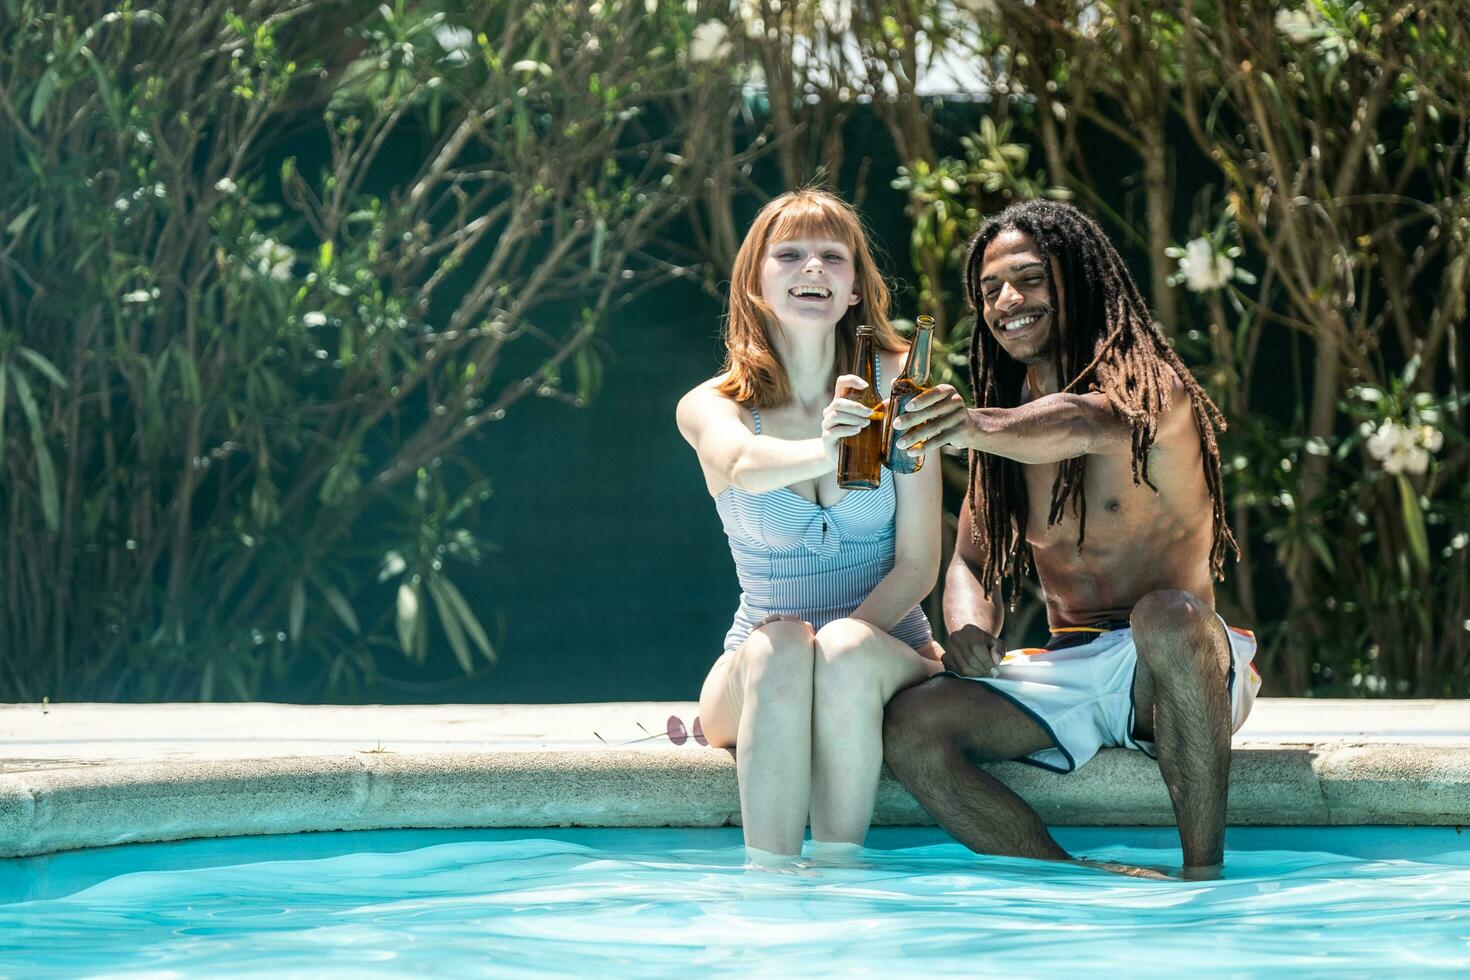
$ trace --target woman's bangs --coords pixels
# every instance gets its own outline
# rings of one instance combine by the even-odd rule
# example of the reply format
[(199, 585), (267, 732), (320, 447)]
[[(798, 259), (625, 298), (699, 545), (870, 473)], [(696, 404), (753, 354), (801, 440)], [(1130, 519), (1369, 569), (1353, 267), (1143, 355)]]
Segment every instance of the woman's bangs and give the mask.
[(857, 236), (859, 231), (852, 216), (837, 208), (815, 201), (804, 201), (787, 205), (775, 219), (769, 231), (768, 244), (793, 240), (827, 240), (841, 242), (856, 256), (859, 246)]

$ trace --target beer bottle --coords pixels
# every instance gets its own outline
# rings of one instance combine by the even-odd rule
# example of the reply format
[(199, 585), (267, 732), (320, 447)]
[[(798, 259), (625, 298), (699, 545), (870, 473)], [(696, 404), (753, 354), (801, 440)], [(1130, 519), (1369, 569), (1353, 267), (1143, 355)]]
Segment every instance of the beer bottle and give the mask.
[(934, 322), (931, 316), (918, 316), (916, 323), (916, 332), (901, 374), (892, 382), (884, 426), (884, 462), (893, 473), (910, 473), (918, 471), (924, 462), (921, 442), (907, 450), (898, 447), (895, 440), (902, 435), (902, 430), (895, 431), (891, 423), (905, 410), (912, 399), (930, 388), (931, 351)]
[(840, 439), (837, 469), (838, 486), (845, 489), (877, 489), (880, 484), (883, 455), (883, 402), (878, 389), (877, 370), (878, 351), (873, 341), (873, 327), (861, 324), (857, 329), (857, 338), (854, 362), (849, 373), (859, 376), (867, 383), (867, 387), (848, 393), (848, 397), (871, 408), (870, 423), (858, 434)]

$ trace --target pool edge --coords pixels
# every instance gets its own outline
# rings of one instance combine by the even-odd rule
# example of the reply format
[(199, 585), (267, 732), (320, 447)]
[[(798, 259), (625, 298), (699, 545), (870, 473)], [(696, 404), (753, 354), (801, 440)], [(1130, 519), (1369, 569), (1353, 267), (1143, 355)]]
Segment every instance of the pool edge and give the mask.
[[(528, 738), (462, 732), (469, 719), (495, 715), (529, 733), (555, 727), (576, 713), (634, 727), (627, 719), (689, 709), (689, 704), (570, 706), (456, 707), (330, 709), (293, 706), (99, 706), (90, 714), (77, 705), (71, 717), (109, 725), (108, 740), (85, 742), (63, 738), (86, 728), (36, 720), (41, 712), (0, 712), (0, 857), (20, 857), (122, 843), (335, 830), (512, 827), (715, 827), (739, 823), (734, 760), (729, 752), (656, 740), (618, 747), (581, 742), (522, 749)], [(1242, 735), (1234, 752), (1229, 819), (1233, 825), (1459, 825), (1470, 822), (1470, 737), (1424, 735), (1408, 742), (1383, 736), (1262, 738)], [(1175, 820), (1156, 765), (1139, 753), (1107, 748), (1077, 773), (1063, 776), (1012, 763), (988, 767), (1055, 826), (1170, 826)], [(893, 826), (933, 823), (886, 771), (880, 784), (874, 823)], [(302, 735), (313, 717), (339, 726), (345, 717), (364, 731), (369, 721), (397, 737), (338, 744)], [(173, 750), (153, 750), (149, 723), (176, 730), (180, 716), (240, 726), (197, 730), (192, 751), (178, 735)], [(300, 741), (266, 753), (267, 741), (237, 733), (282, 725), (284, 717)], [(1470, 706), (1435, 702), (1439, 729), (1458, 732)], [(145, 745), (126, 758), (129, 742)]]

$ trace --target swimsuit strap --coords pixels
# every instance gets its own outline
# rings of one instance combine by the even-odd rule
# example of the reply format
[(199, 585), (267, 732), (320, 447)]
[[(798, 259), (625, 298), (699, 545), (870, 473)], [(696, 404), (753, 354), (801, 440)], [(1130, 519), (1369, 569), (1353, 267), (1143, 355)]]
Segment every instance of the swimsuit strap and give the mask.
[(762, 423), (761, 422), (761, 418), (758, 410), (752, 407), (750, 410), (754, 423), (754, 433), (758, 435), (761, 434)]

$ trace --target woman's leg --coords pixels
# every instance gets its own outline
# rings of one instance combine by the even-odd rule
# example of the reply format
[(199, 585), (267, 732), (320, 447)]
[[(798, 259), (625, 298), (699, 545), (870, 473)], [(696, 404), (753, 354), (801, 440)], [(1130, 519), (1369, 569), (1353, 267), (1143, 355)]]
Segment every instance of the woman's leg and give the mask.
[(876, 627), (855, 619), (840, 619), (826, 625), (815, 636), (815, 675), (813, 703), (810, 822), (814, 841), (862, 844), (871, 820), (883, 756), (882, 732), (884, 707), (892, 695), (941, 671), (936, 643), (926, 650), (934, 660)]
[(784, 620), (762, 625), (735, 651), (720, 658), (705, 681), (700, 699), (700, 723), (711, 746), (735, 748), (745, 846), (776, 855), (797, 855), (801, 849), (810, 801), (814, 636), (809, 624)]

